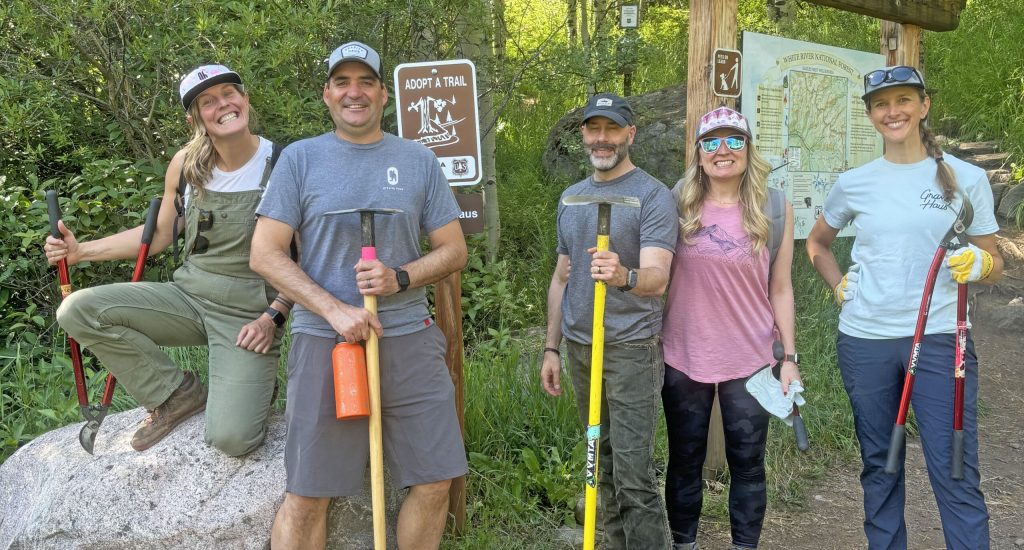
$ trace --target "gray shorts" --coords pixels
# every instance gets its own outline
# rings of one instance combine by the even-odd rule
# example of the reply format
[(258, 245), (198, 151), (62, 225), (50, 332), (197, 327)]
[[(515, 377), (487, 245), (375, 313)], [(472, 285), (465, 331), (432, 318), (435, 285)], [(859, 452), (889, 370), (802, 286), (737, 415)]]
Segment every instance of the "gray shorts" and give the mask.
[[(381, 392), (384, 458), (395, 485), (401, 488), (460, 477), (467, 472), (465, 449), (455, 409), (453, 385), (445, 363), (445, 337), (433, 323), (429, 328), (407, 335), (381, 338), (380, 343)], [(361, 491), (369, 454), (368, 419), (336, 420), (331, 354), (336, 339), (294, 333), (289, 354), (286, 415), (287, 431), (285, 458), (288, 492), (305, 497), (353, 496)]]

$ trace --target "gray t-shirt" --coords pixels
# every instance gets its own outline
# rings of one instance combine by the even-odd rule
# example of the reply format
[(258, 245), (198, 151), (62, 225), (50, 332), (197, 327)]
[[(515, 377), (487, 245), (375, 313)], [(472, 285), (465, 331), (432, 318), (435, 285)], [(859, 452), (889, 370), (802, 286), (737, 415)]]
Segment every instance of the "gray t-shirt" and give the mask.
[[(941, 239), (951, 227), (962, 204), (962, 194), (958, 195), (950, 206), (944, 200), (936, 179), (936, 161), (930, 158), (911, 164), (895, 164), (880, 157), (860, 167), (841, 174), (825, 200), (823, 213), (825, 222), (834, 229), (841, 229), (851, 222), (857, 231), (851, 256), (854, 263), (861, 264), (859, 286), (854, 298), (844, 304), (840, 314), (839, 331), (858, 338), (883, 339), (908, 337), (914, 334), (923, 288), (931, 262)], [(961, 191), (969, 197), (973, 207), (974, 219), (966, 233), (972, 236), (992, 234), (999, 230), (994, 214), (992, 193), (984, 170), (946, 154), (945, 161), (954, 171)], [(925, 334), (955, 333), (957, 286), (944, 262), (936, 280)]]
[[(618, 253), (622, 266), (638, 268), (640, 248), (659, 247), (674, 253), (678, 232), (678, 214), (673, 196), (666, 186), (642, 170), (638, 168), (608, 182), (595, 182), (591, 176), (567, 188), (562, 195), (632, 196), (640, 200), (641, 208), (612, 205), (609, 250)], [(598, 206), (565, 206), (559, 201), (557, 217), (558, 254), (569, 256), (572, 268), (562, 301), (562, 335), (577, 343), (590, 344), (593, 318), (594, 281), (590, 275), (591, 256), (586, 250), (596, 245)], [(661, 332), (663, 297), (642, 297), (610, 286), (607, 291), (604, 322), (606, 343), (615, 343), (642, 340)]]
[[(361, 254), (360, 214), (324, 216), (329, 211), (359, 208), (395, 208), (403, 211), (398, 215), (375, 215), (376, 256), (385, 266), (394, 267), (406, 264), (420, 258), (420, 238), (458, 218), (461, 211), (434, 154), (420, 144), (386, 133), (381, 141), (370, 144), (354, 144), (340, 139), (332, 132), (296, 142), (283, 149), (256, 213), (288, 224), (300, 234), (300, 268), (320, 286), (346, 304), (361, 306), (362, 300), (355, 283), (355, 266)], [(420, 287), (378, 299), (378, 315), (386, 336), (397, 336), (421, 330), (431, 325), (424, 288)], [(328, 337), (336, 335), (326, 320), (297, 304), (292, 315), (292, 332)]]

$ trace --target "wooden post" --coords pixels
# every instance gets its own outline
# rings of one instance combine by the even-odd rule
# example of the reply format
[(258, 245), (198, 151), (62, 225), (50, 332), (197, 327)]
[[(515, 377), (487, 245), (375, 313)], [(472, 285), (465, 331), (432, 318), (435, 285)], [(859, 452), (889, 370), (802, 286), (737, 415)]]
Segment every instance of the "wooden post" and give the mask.
[[(436, 309), (437, 324), (446, 338), (446, 361), (455, 389), (455, 405), (461, 430), (465, 438), (464, 415), (463, 344), (461, 298), (461, 272), (455, 272), (438, 282), (435, 287)], [(466, 477), (462, 476), (453, 480), (449, 492), (449, 517), (453, 533), (463, 534), (466, 517)]]
[(920, 68), (920, 55), (922, 31), (920, 26), (909, 24), (903, 24), (882, 20), (880, 25), (881, 43), (881, 53), (886, 56), (886, 66), (903, 65)]
[[(687, 117), (685, 129), (687, 140), (692, 141), (701, 116), (708, 111), (718, 106), (735, 107), (735, 99), (714, 96), (710, 80), (713, 63), (712, 55), (715, 48), (736, 49), (738, 0), (690, 0), (690, 18), (686, 109)], [(709, 426), (707, 452), (703, 472), (704, 479), (714, 479), (726, 468), (724, 434), (719, 403), (716, 395)], [(689, 145), (686, 149), (686, 162), (689, 163), (695, 148)]]

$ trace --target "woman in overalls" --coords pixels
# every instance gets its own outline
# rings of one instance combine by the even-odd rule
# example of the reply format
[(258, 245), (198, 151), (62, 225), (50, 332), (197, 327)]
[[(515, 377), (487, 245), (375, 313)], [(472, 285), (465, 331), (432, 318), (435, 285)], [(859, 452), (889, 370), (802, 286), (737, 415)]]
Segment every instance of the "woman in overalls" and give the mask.
[[(231, 457), (252, 452), (262, 441), (274, 391), (284, 321), (291, 305), (249, 268), (250, 243), (255, 224), (254, 213), (269, 175), (273, 143), (250, 132), (250, 102), (238, 74), (221, 65), (204, 65), (190, 72), (180, 83), (180, 97), (194, 136), (172, 159), (166, 173), (164, 194), (150, 254), (162, 251), (174, 241), (182, 224), (185, 230), (185, 261), (168, 283), (118, 283), (74, 291), (57, 310), (57, 321), (71, 337), (90, 350), (149, 413), (132, 438), (131, 447), (140, 452), (156, 444), (182, 421), (206, 408), (205, 441)], [(61, 221), (63, 240), (47, 237), (44, 251), (51, 265), (64, 258), (70, 263), (135, 258), (139, 246), (142, 226), (93, 241), (79, 242)], [(194, 373), (182, 371), (159, 347), (207, 346), (209, 350), (209, 394)], [(189, 183), (184, 194), (184, 225), (178, 217), (180, 181)]]

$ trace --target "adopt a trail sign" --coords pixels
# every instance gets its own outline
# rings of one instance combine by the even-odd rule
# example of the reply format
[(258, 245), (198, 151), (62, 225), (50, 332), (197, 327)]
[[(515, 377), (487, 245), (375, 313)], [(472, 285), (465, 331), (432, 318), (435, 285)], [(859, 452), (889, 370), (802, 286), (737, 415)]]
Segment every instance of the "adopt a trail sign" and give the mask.
[(475, 185), (482, 180), (480, 135), (477, 99), (475, 66), (471, 60), (461, 59), (400, 64), (394, 70), (394, 86), (399, 136), (422, 143), (434, 152), (450, 185), (455, 186)]

